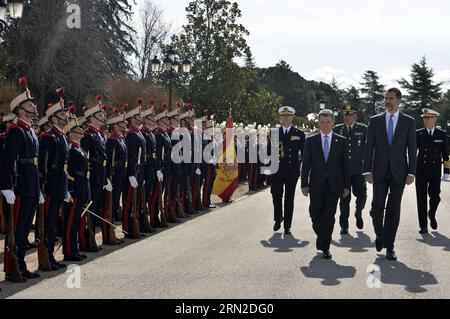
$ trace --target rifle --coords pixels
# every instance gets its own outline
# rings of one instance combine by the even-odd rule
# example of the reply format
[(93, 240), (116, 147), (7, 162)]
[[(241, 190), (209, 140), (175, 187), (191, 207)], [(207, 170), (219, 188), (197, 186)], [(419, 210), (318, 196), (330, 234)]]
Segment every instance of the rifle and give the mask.
[(193, 213), (195, 210), (193, 206), (192, 193), (192, 189), (190, 185), (190, 178), (188, 174), (186, 177), (186, 196), (185, 194), (186, 200), (188, 213)]
[(161, 225), (165, 227), (167, 227), (167, 220), (166, 215), (163, 198), (162, 193), (163, 184), (162, 183), (158, 181), (157, 183), (158, 191), (158, 197), (159, 203), (158, 208), (161, 218), (160, 216)]
[[(39, 204), (39, 206), (36, 218), (36, 225), (38, 229), (39, 234), (38, 239), (38, 258), (39, 270), (46, 271), (52, 271), (50, 260), (48, 253), (46, 238), (45, 219), (45, 209), (44, 204)], [(44, 170), (42, 186), (42, 191), (45, 195), (45, 181), (47, 174), (48, 152), (46, 152), (45, 157), (44, 166)]]
[[(131, 218), (132, 222), (131, 237), (135, 239), (141, 238), (140, 237), (139, 216), (139, 207), (137, 207), (137, 195), (138, 189), (136, 188), (132, 188), (131, 186), (132, 196)], [(143, 149), (139, 147), (137, 164), (136, 165), (135, 169), (136, 175), (136, 180), (139, 176), (138, 177), (139, 170), (141, 153)]]
[[(114, 229), (105, 223), (104, 224), (105, 229), (106, 227), (106, 231), (104, 235), (105, 237), (105, 243), (111, 245), (115, 245), (117, 244), (117, 240)], [(112, 215), (113, 203), (113, 197), (112, 192), (106, 191), (105, 196), (106, 196), (105, 203), (107, 206), (107, 220), (108, 220), (112, 223), (113, 219)], [(111, 166), (112, 170), (111, 171), (111, 175), (110, 180), (112, 180), (112, 177), (114, 173), (115, 163), (115, 147), (113, 150)]]
[[(155, 230), (151, 227), (150, 220), (150, 214), (148, 209), (147, 208), (147, 202), (145, 189), (145, 185), (142, 185), (140, 193), (141, 201), (143, 218), (141, 219), (143, 220), (142, 231), (144, 233), (150, 233), (154, 231)], [(147, 157), (145, 154), (145, 165), (147, 162)], [(138, 168), (140, 165), (140, 157), (138, 160)]]
[(167, 192), (167, 205), (165, 205), (165, 212), (167, 217), (168, 215), (169, 222), (177, 222), (176, 215), (173, 207), (171, 202), (172, 196), (171, 192), (171, 188), (173, 181), (169, 181), (171, 180), (169, 178), (165, 192), (166, 194)]
[[(9, 205), (8, 209), (7, 224), (8, 230), (6, 238), (5, 265), (5, 272), (9, 280), (13, 282), (23, 282), (24, 280), (21, 274), (18, 261), (17, 255), (16, 253), (17, 249), (15, 239), (14, 211), (14, 205)], [(18, 158), (16, 162), (15, 161), (14, 180), (13, 185), (17, 186), (17, 180), (16, 175), (18, 171)], [(3, 200), (1, 197), (0, 195), (1, 200)]]

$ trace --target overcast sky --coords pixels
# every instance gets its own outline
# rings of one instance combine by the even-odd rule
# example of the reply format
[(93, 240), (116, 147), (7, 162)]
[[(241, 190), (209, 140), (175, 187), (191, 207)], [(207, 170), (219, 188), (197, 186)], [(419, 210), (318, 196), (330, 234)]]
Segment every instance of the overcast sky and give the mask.
[[(395, 80), (408, 76), (411, 65), (425, 55), (435, 72), (437, 81), (445, 81), (445, 87), (450, 89), (450, 0), (377, 0), (373, 1), (353, 0), (237, 0), (243, 15), (240, 21), (250, 32), (248, 42), (252, 50), (257, 66), (262, 67), (274, 66), (281, 59), (286, 60), (294, 70), (306, 78), (328, 82), (335, 76), (342, 87), (359, 84), (363, 72), (370, 69), (378, 72), (386, 85), (396, 85)], [(166, 19), (179, 29), (185, 22), (185, 8), (190, 0), (154, 0), (164, 11)], [(136, 11), (144, 0), (137, 0)]]

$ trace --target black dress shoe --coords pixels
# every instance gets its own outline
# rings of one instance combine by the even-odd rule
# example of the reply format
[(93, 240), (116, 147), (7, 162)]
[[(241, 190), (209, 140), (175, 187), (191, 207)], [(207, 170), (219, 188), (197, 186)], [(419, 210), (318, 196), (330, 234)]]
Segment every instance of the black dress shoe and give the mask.
[(428, 229), (424, 228), (426, 229), (420, 229), (419, 234), (427, 234), (428, 233)]
[(180, 223), (179, 219), (175, 218), (173, 219), (168, 219), (167, 221), (170, 223)]
[(362, 218), (357, 218), (356, 223), (357, 228), (360, 230), (362, 230), (364, 226), (364, 223)]
[(276, 221), (273, 227), (273, 231), (278, 231), (281, 227), (281, 221)]
[(68, 268), (67, 267), (67, 265), (63, 263), (57, 262), (56, 261), (52, 263), (52, 266), (54, 266), (58, 269)]
[(84, 254), (78, 254), (75, 256), (82, 258), (80, 259), (85, 259), (88, 257)]
[(73, 256), (69, 256), (65, 257), (64, 258), (65, 261), (78, 262), (84, 259), (80, 256), (76, 255)]
[(37, 273), (35, 272), (33, 273), (27, 270), (26, 269), (23, 273), (22, 271), (22, 276), (28, 279), (34, 279), (42, 277)]
[(383, 248), (383, 244), (382, 239), (377, 237), (375, 241), (376, 249), (377, 252), (381, 252)]
[(12, 280), (12, 278), (10, 274), (6, 274), (5, 276), (5, 280), (7, 281), (14, 282), (21, 282), (23, 283), (27, 281), (27, 278), (22, 275), (21, 277), (20, 275), (20, 281), (18, 281)]
[(212, 204), (211, 203), (208, 207), (209, 209), (213, 209), (218, 207), (217, 206)]
[(323, 258), (326, 259), (332, 259), (332, 255), (329, 250), (324, 250), (323, 253)]
[(341, 229), (340, 234), (343, 235), (347, 235), (349, 233), (348, 230), (349, 229)]
[(388, 260), (395, 261), (397, 260), (397, 257), (394, 251), (392, 250), (387, 250), (386, 255), (386, 257)]
[(291, 233), (290, 229), (285, 229), (284, 234), (287, 235), (291, 235)]
[(433, 230), (437, 230), (438, 226), (437, 222), (435, 218), (436, 217), (430, 217), (430, 225)]

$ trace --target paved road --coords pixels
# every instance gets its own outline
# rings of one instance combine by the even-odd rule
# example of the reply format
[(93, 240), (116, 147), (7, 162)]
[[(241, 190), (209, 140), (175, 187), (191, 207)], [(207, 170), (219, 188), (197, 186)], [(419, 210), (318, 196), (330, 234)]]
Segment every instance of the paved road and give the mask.
[[(350, 236), (340, 237), (338, 225), (334, 230), (333, 261), (322, 260), (315, 250), (315, 238), (307, 212), (308, 200), (301, 197), (298, 189), (297, 194), (292, 238), (273, 232), (272, 209), (270, 190), (260, 192), (148, 238), (95, 259), (81, 266), (81, 289), (67, 289), (68, 274), (64, 273), (41, 281), (9, 296), (13, 298), (444, 298), (450, 298), (450, 184), (444, 184), (442, 196), (443, 200), (438, 213), (439, 231), (426, 236), (418, 235), (414, 187), (408, 187), (404, 197), (401, 223), (396, 243), (396, 250), (400, 262), (389, 262), (381, 255), (377, 255), (373, 244), (374, 236), (367, 209), (364, 213), (366, 224), (364, 232), (355, 230), (353, 217)], [(367, 266), (376, 264), (381, 271), (381, 288), (368, 288), (366, 282), (368, 277)], [(4, 295), (8, 288), (4, 286)]]

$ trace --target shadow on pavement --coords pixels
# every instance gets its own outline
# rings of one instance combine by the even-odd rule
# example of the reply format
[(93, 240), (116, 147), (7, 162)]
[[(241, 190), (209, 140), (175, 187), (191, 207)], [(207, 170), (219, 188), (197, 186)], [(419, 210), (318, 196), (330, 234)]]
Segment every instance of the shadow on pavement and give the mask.
[(368, 235), (361, 231), (359, 231), (358, 230), (356, 238), (349, 234), (347, 235), (341, 235), (341, 239), (338, 241), (333, 240), (332, 245), (337, 247), (344, 248), (350, 248), (350, 252), (355, 252), (359, 253), (362, 252), (366, 252), (369, 250), (366, 248), (370, 248), (374, 247), (374, 244)]
[(413, 269), (402, 263), (397, 261), (389, 261), (383, 255), (378, 255), (378, 257), (373, 264), (380, 266), (381, 277), (381, 281), (383, 284), (396, 285), (400, 285), (404, 286), (405, 290), (412, 293), (422, 293), (428, 290), (422, 286), (429, 285), (436, 285), (438, 282), (434, 275), (428, 272), (416, 269)]
[(310, 278), (322, 279), (321, 284), (327, 286), (335, 286), (340, 284), (342, 279), (353, 278), (356, 273), (356, 268), (352, 266), (348, 266), (338, 265), (335, 261), (331, 260), (327, 260), (323, 259), (321, 253), (315, 256), (307, 267), (305, 266), (300, 268), (305, 277)]
[(295, 238), (294, 235), (283, 235), (280, 233), (275, 233), (268, 241), (264, 240), (260, 241), (263, 247), (270, 248), (274, 248), (276, 252), (289, 252), (293, 251), (293, 248), (301, 248), (306, 247), (309, 243), (309, 241), (302, 241)]
[(418, 239), (418, 241), (433, 247), (443, 247), (444, 252), (445, 251), (450, 251), (450, 238), (449, 238), (442, 234), (436, 231), (434, 231), (430, 234), (424, 234), (422, 235), (422, 239)]

